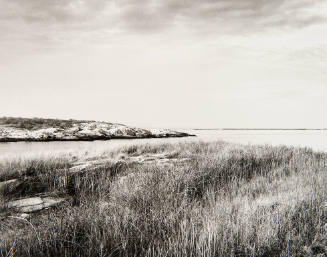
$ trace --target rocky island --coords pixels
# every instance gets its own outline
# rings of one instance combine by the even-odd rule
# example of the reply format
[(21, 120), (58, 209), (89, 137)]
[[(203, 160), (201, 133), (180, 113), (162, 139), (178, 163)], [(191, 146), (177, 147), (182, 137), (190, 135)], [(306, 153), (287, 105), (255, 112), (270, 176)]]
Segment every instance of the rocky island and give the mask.
[(99, 140), (122, 139), (151, 138), (182, 137), (193, 136), (187, 133), (174, 131), (166, 129), (146, 129), (131, 127), (121, 124), (105, 122), (78, 120), (66, 120), (52, 119), (30, 118), (20, 118), (4, 117), (0, 119), (0, 142), (34, 141), (86, 141)]

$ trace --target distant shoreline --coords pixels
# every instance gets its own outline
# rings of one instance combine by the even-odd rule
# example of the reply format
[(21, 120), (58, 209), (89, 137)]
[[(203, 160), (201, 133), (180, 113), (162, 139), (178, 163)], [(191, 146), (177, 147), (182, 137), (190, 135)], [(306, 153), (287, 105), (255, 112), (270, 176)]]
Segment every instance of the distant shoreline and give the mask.
[(41, 142), (64, 141), (90, 141), (101, 140), (124, 139), (158, 138), (188, 137), (193, 135), (183, 132), (174, 131), (166, 129), (153, 129), (149, 130), (145, 129), (127, 126), (122, 124), (105, 122), (69, 120), (47, 119), (35, 118), (31, 119), (27, 118), (5, 117), (0, 118), (0, 142), (19, 142), (23, 141), (30, 142)]
[(315, 130), (319, 131), (323, 130), (327, 130), (327, 128), (316, 128), (311, 129), (305, 128), (198, 128), (192, 130), (223, 130), (228, 131), (235, 130), (239, 131), (240, 130), (244, 130), (251, 131), (249, 130), (262, 131), (296, 131), (315, 131)]
[(192, 137), (196, 137), (196, 135), (189, 134), (183, 133), (179, 133), (181, 134), (172, 134), (166, 135), (152, 136), (132, 137), (117, 136), (111, 137), (103, 137), (91, 138), (87, 137), (83, 138), (74, 138), (70, 139), (58, 138), (39, 138), (41, 139), (33, 138), (0, 138), (0, 143), (25, 142), (55, 142), (53, 141), (60, 142), (68, 142), (83, 141), (87, 142), (98, 141), (107, 141), (120, 139), (121, 140), (127, 140), (148, 139), (152, 139), (169, 138), (173, 138)]

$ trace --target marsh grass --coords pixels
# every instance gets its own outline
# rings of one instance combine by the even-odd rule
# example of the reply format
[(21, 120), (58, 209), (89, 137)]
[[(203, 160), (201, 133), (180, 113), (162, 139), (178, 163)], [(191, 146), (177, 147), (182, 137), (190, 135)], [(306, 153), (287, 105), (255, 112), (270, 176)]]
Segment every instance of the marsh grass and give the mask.
[[(34, 160), (1, 167), (0, 180), (14, 174), (17, 167), (21, 170), (37, 170), (35, 174), (25, 176), (39, 181), (43, 191), (67, 196), (71, 200), (56, 209), (32, 215), (29, 221), (35, 229), (31, 229), (30, 224), (21, 220), (6, 219), (2, 220), (0, 232), (7, 230), (6, 235), (1, 237), (1, 254), (15, 256), (309, 256), (308, 248), (316, 238), (323, 234), (323, 225), (327, 223), (325, 204), (326, 190), (326, 153), (316, 153), (309, 149), (284, 147), (235, 145), (222, 142), (210, 143), (193, 142), (189, 143), (130, 146), (103, 154), (110, 157), (106, 164), (86, 172), (72, 175), (67, 173), (72, 161), (68, 158), (41, 160)], [(178, 162), (173, 165), (139, 164), (125, 162), (124, 157), (163, 153), (172, 158), (190, 158), (187, 162)], [(40, 191), (34, 189), (30, 191), (19, 192), (20, 196), (30, 195)], [(13, 191), (3, 195), (4, 200), (12, 197)]]

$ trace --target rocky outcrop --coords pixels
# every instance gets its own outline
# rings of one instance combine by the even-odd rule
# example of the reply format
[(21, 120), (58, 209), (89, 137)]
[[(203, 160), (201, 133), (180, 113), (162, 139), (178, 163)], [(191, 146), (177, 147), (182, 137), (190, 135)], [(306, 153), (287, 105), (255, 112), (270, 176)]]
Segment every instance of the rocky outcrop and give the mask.
[(69, 123), (69, 126), (63, 128), (59, 126), (35, 129), (29, 129), (2, 124), (0, 126), (0, 142), (30, 141), (75, 141), (80, 140), (87, 141), (98, 140), (121, 139), (146, 138), (184, 137), (191, 136), (190, 134), (164, 129), (160, 130), (156, 129), (145, 129), (130, 127), (125, 125), (102, 122), (89, 121), (91, 122), (83, 122)]
[[(41, 197), (37, 191), (33, 195), (25, 196), (20, 195), (21, 188), (25, 188), (29, 187), (29, 183), (34, 183), (26, 176), (23, 177), (0, 182), (0, 198), (7, 194), (11, 195), (10, 200), (4, 202), (4, 207), (2, 211), (7, 210), (11, 213), (15, 213), (21, 218), (27, 218), (31, 213), (35, 213), (51, 207), (55, 207), (62, 203), (69, 201), (70, 197), (68, 194), (60, 197), (55, 197), (49, 192), (43, 192)], [(146, 154), (127, 156), (120, 156), (116, 159), (112, 159), (107, 157), (91, 160), (78, 161), (74, 162), (64, 175), (57, 177), (57, 182), (67, 185), (69, 179), (82, 174), (93, 172), (100, 168), (105, 168), (108, 164), (113, 162), (121, 164), (152, 165), (152, 164), (165, 166), (176, 165), (176, 164), (189, 161), (191, 159), (185, 157), (177, 156), (175, 152), (165, 152), (167, 153)], [(1, 213), (0, 209), (0, 219), (6, 217), (5, 213)], [(15, 198), (15, 192), (19, 194), (17, 198)]]
[(0, 193), (1, 193), (6, 190), (13, 190), (18, 186), (21, 184), (21, 183), (22, 182), (17, 179), (11, 179), (13, 180), (9, 180), (1, 182), (0, 183)]
[[(133, 156), (121, 156), (115, 161), (118, 163), (123, 163), (128, 164), (132, 163), (137, 164), (145, 164), (168, 165), (175, 165), (178, 163), (186, 162), (190, 160), (189, 158), (178, 157), (174, 157), (174, 153), (160, 153), (156, 154), (148, 154)], [(113, 160), (109, 158), (105, 158), (103, 159), (99, 159), (91, 161), (87, 161), (75, 162), (72, 167), (68, 171), (70, 175), (72, 175), (77, 173), (88, 172), (95, 170), (102, 167), (106, 167), (106, 164), (112, 162)]]
[(39, 197), (33, 197), (31, 198), (27, 198), (9, 202), (7, 205), (7, 208), (11, 209), (13, 208), (20, 212), (27, 213), (29, 213), (41, 210), (47, 208), (55, 206), (64, 201), (64, 199), (60, 198), (53, 198), (47, 197), (43, 198)]

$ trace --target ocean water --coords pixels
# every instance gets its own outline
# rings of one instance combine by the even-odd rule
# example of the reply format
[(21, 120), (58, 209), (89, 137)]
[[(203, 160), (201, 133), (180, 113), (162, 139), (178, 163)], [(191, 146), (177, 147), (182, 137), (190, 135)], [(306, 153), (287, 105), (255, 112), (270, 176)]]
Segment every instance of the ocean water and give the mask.
[(198, 137), (205, 141), (208, 141), (216, 139), (223, 140), (230, 142), (245, 144), (258, 144), (281, 145), (304, 147), (309, 147), (316, 151), (327, 151), (327, 130), (195, 130)]
[(180, 138), (148, 139), (122, 139), (103, 141), (91, 141), (41, 142), (20, 142), (0, 143), (0, 158), (5, 157), (14, 156), (19, 158), (20, 156), (56, 154), (75, 152), (83, 152), (87, 153), (91, 152), (95, 153), (113, 149), (118, 147), (138, 144), (149, 143), (172, 142), (203, 141), (207, 142), (221, 140), (229, 142), (245, 144), (258, 144), (281, 145), (307, 147), (317, 151), (327, 151), (327, 130), (183, 130), (179, 129), (179, 131), (183, 131), (196, 135), (196, 137)]

